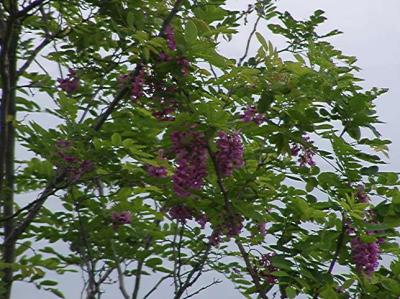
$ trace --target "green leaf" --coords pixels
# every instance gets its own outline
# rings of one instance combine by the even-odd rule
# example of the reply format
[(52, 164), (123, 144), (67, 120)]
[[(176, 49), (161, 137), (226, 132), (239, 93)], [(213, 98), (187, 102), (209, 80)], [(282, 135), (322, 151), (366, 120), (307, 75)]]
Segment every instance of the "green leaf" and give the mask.
[(256, 31), (256, 35), (257, 39), (266, 51), (268, 51), (268, 45), (266, 41), (262, 35), (263, 34), (261, 34), (257, 32)]
[(120, 146), (122, 142), (122, 138), (121, 138), (120, 134), (116, 133), (114, 133), (111, 138), (112, 144), (115, 146)]
[(288, 287), (284, 290), (286, 291), (286, 295), (287, 295), (289, 299), (292, 299), (296, 297), (297, 293), (295, 289), (291, 287)]
[(56, 281), (48, 280), (43, 280), (45, 281), (41, 281), (40, 284), (40, 285), (47, 286), (54, 286), (58, 284)]
[(157, 266), (163, 264), (162, 259), (158, 258), (153, 258), (146, 260), (145, 265), (146, 263), (146, 266), (153, 268)]
[(188, 43), (195, 43), (197, 39), (198, 33), (197, 27), (196, 25), (192, 20), (188, 20), (188, 21), (185, 28), (185, 38)]

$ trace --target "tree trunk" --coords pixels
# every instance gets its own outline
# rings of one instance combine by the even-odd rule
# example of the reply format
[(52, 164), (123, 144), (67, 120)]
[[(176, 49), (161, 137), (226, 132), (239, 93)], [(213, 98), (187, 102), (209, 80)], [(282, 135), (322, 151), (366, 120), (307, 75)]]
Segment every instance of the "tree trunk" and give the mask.
[[(14, 191), (15, 165), (15, 146), (16, 92), (17, 77), (16, 72), (17, 49), (19, 36), (19, 26), (15, 17), (17, 10), (17, 1), (10, 1), (9, 14), (7, 20), (3, 23), (5, 26), (1, 40), (0, 61), (1, 94), (0, 117), (0, 201), (2, 209), (2, 218), (6, 219), (3, 225), (3, 240), (6, 240), (14, 229), (15, 221), (10, 217), (14, 212)], [(2, 293), (0, 299), (9, 299), (11, 296), (11, 291), (13, 280), (13, 270), (11, 266), (7, 266), (2, 268), (1, 279), (2, 283), (1, 288)], [(2, 244), (2, 257), (1, 262), (7, 265), (14, 263), (15, 259), (15, 241), (11, 240)]]

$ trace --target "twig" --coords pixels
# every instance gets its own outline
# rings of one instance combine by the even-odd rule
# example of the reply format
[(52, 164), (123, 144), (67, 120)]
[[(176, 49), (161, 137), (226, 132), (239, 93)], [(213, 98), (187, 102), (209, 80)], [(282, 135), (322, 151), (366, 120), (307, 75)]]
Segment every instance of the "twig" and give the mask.
[(238, 66), (241, 66), (242, 63), (247, 56), (248, 54), (250, 44), (253, 37), (257, 29), (258, 24), (261, 19), (261, 14), (259, 14), (254, 25), (253, 29), (248, 38), (244, 55), (241, 57), (238, 63)]
[(167, 275), (167, 276), (162, 277), (155, 285), (143, 298), (143, 299), (147, 299), (160, 285), (163, 281), (169, 278), (171, 278), (171, 275)]
[[(338, 238), (338, 239), (335, 252), (329, 267), (327, 272), (328, 274), (332, 274), (332, 272), (339, 256), (341, 248), (342, 248), (346, 231), (345, 218), (343, 212), (342, 214), (342, 229)], [(318, 299), (319, 292), (318, 289), (316, 293), (313, 297), (313, 299)]]
[(221, 280), (214, 280), (213, 282), (208, 285), (203, 287), (191, 294), (183, 298), (184, 299), (190, 298), (198, 294), (202, 291), (213, 286), (214, 285), (218, 284), (222, 282)]
[(114, 259), (116, 263), (116, 267), (118, 274), (119, 288), (124, 298), (125, 299), (129, 299), (129, 296), (126, 290), (125, 286), (123, 273), (120, 264), (120, 262), (117, 256), (113, 243), (111, 243), (111, 246), (114, 257)]
[(41, 6), (47, 0), (35, 0), (37, 1), (33, 1), (32, 3), (25, 7), (16, 14), (17, 18), (25, 17), (29, 12), (37, 7)]
[[(141, 281), (141, 276), (144, 263), (144, 259), (140, 260), (138, 262), (136, 273), (135, 283), (134, 288), (132, 295), (132, 299), (137, 299), (138, 297), (139, 289)], [(153, 240), (152, 236), (147, 236), (145, 240), (144, 250), (147, 251), (150, 247)], [(155, 223), (157, 227), (159, 225), (161, 221), (159, 220), (158, 219)]]
[[(198, 279), (200, 276), (208, 256), (211, 249), (211, 245), (212, 244), (208, 243), (205, 251), (203, 256), (200, 260), (193, 268), (189, 273), (187, 277), (185, 282), (176, 293), (174, 297), (174, 299), (180, 299), (183, 294), (185, 290), (192, 286)], [(192, 277), (196, 274), (194, 273), (198, 272), (198, 274), (192, 281)]]

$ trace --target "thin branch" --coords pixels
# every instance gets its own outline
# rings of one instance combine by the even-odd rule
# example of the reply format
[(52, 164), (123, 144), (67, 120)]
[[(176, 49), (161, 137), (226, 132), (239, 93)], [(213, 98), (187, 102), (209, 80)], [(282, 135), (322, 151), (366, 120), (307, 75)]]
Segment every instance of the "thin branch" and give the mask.
[(184, 299), (190, 298), (209, 288), (213, 286), (214, 285), (221, 283), (223, 282), (220, 280), (214, 280), (213, 282), (208, 285), (203, 287), (191, 294), (183, 298)]
[(251, 41), (257, 29), (258, 24), (261, 19), (261, 14), (259, 14), (254, 25), (253, 29), (248, 38), (244, 55), (241, 57), (238, 63), (238, 66), (242, 66), (241, 65), (247, 56), (248, 54)]
[(30, 56), (20, 68), (17, 72), (17, 75), (18, 77), (22, 75), (31, 64), (39, 53), (52, 41), (50, 37), (47, 37), (43, 39), (43, 40), (33, 51)]
[[(186, 290), (190, 287), (197, 281), (201, 274), (204, 267), (204, 265), (207, 259), (211, 249), (212, 245), (208, 243), (203, 256), (200, 260), (193, 268), (189, 273), (187, 277), (185, 282), (175, 294), (174, 299), (180, 299), (184, 292)], [(198, 272), (198, 275), (193, 279), (192, 279), (196, 272)]]
[(111, 246), (115, 262), (116, 262), (116, 267), (118, 274), (119, 288), (124, 298), (125, 299), (129, 299), (129, 296), (126, 290), (124, 281), (124, 277), (123, 272), (120, 265), (120, 262), (117, 255), (113, 244), (111, 242)]
[[(136, 273), (134, 289), (132, 295), (132, 299), (137, 299), (138, 297), (139, 290), (141, 281), (141, 276), (144, 263), (144, 259), (140, 260), (138, 262)], [(147, 251), (150, 247), (153, 240), (153, 236), (149, 235), (145, 238), (144, 251)], [(156, 220), (155, 222), (155, 226), (158, 227), (161, 222), (160, 220)]]
[(167, 276), (162, 277), (155, 285), (143, 298), (143, 299), (147, 299), (161, 284), (163, 281), (169, 278), (171, 278), (171, 275), (167, 275)]
[(339, 256), (341, 248), (342, 248), (346, 231), (346, 228), (344, 216), (342, 213), (342, 229), (340, 234), (338, 238), (336, 249), (332, 260), (329, 267), (328, 272), (330, 274), (331, 274)]
[(17, 18), (25, 17), (30, 11), (44, 4), (46, 0), (38, 0), (34, 1), (27, 6), (25, 7), (16, 14)]

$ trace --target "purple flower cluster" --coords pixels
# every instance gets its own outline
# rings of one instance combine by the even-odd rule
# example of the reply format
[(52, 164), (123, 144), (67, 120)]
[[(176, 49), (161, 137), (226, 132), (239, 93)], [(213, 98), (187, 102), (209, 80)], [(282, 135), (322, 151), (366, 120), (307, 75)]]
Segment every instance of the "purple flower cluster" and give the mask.
[(316, 164), (314, 158), (315, 153), (311, 146), (313, 143), (310, 138), (309, 136), (304, 136), (306, 137), (303, 137), (304, 142), (308, 143), (309, 145), (310, 146), (305, 146), (301, 144), (300, 145), (296, 144), (294, 144), (291, 148), (291, 152), (292, 156), (298, 156), (298, 160), (300, 164), (300, 166), (307, 166), (305, 165), (311, 166), (315, 166)]
[(233, 216), (234, 217), (227, 218), (223, 224), (216, 227), (208, 238), (211, 245), (216, 246), (222, 241), (222, 235), (224, 234), (229, 238), (231, 238), (239, 235), (241, 232), (243, 228), (243, 223), (244, 219), (241, 215), (237, 214)]
[(61, 161), (58, 162), (58, 167), (59, 171), (65, 171), (69, 182), (76, 182), (80, 180), (83, 175), (87, 173), (93, 169), (93, 163), (89, 160), (82, 160), (71, 153), (72, 146), (72, 142), (65, 140), (57, 140), (56, 143), (56, 153), (58, 157)]
[(377, 268), (379, 264), (378, 260), (380, 256), (380, 241), (375, 241), (370, 243), (366, 243), (362, 241), (359, 237), (353, 237), (351, 241), (352, 258), (356, 266), (356, 270), (365, 274), (370, 277)]
[(166, 177), (167, 175), (167, 171), (164, 167), (160, 166), (157, 167), (157, 166), (148, 165), (147, 168), (147, 172), (149, 176), (154, 177), (160, 178), (161, 177)]
[(189, 61), (185, 58), (183, 57), (181, 57), (177, 59), (177, 63), (181, 68), (181, 73), (185, 76), (189, 75), (189, 71), (190, 65)]
[(261, 269), (259, 271), (259, 276), (265, 280), (268, 284), (274, 284), (277, 282), (277, 278), (270, 273), (277, 271), (276, 267), (272, 265), (271, 260), (272, 254), (268, 253), (269, 254), (265, 254), (260, 257), (259, 264)]
[(367, 203), (369, 202), (369, 198), (362, 185), (358, 185), (360, 186), (357, 186), (357, 190), (356, 197), (358, 202), (361, 203)]
[(220, 230), (217, 229), (216, 228), (208, 238), (209, 239), (209, 243), (213, 246), (218, 246), (222, 240), (221, 238), (221, 234)]
[(61, 89), (69, 94), (71, 94), (73, 93), (79, 88), (80, 84), (80, 80), (76, 75), (76, 71), (72, 69), (69, 69), (69, 73), (65, 79), (59, 78), (57, 80)]
[(227, 177), (227, 176), (231, 176), (234, 169), (238, 169), (244, 165), (243, 154), (244, 151), (242, 141), (240, 136), (237, 132), (230, 134), (220, 131), (218, 134), (218, 139), (216, 143), (218, 150), (216, 156), (217, 165), (220, 175)]
[(127, 224), (131, 224), (132, 220), (132, 216), (130, 211), (126, 211), (120, 212), (113, 211), (111, 215), (111, 219), (113, 226), (114, 229), (118, 228), (121, 225)]
[(168, 108), (161, 109), (163, 110), (153, 112), (152, 115), (156, 118), (161, 121), (173, 121), (175, 120), (175, 116), (172, 114), (176, 111), (175, 108), (169, 107)]
[(208, 216), (207, 215), (203, 213), (203, 214), (198, 215), (195, 219), (196, 221), (201, 227), (203, 230), (205, 227), (205, 226), (209, 220)]
[(173, 176), (173, 189), (176, 194), (181, 197), (186, 197), (190, 195), (192, 190), (199, 190), (203, 186), (204, 178), (207, 174), (206, 165), (207, 158), (206, 141), (203, 133), (192, 130), (188, 131), (176, 131), (171, 134), (172, 146), (172, 150), (175, 154), (177, 163), (177, 167)]
[(249, 106), (251, 107), (247, 107), (241, 116), (242, 117), (240, 117), (243, 122), (253, 122), (257, 124), (258, 125), (262, 124), (265, 120), (265, 116), (262, 114), (257, 112), (256, 108), (253, 106)]
[(267, 233), (266, 224), (265, 222), (262, 222), (257, 225), (258, 232), (259, 232), (261, 236), (266, 236)]
[(234, 237), (240, 234), (243, 228), (243, 220), (244, 220), (242, 216), (237, 214), (229, 221), (227, 221), (225, 222), (225, 226), (226, 236), (229, 238)]
[(165, 29), (164, 30), (165, 39), (166, 39), (168, 47), (173, 51), (176, 50), (175, 34), (174, 33), (173, 29), (171, 25), (167, 25)]
[(131, 95), (133, 100), (137, 100), (139, 98), (144, 95), (143, 90), (143, 86), (145, 83), (145, 71), (143, 67), (140, 67), (140, 69), (137, 75), (133, 78), (131, 88)]
[(191, 220), (193, 218), (191, 209), (188, 208), (183, 205), (178, 205), (171, 207), (168, 213), (171, 218), (174, 219), (175, 219), (182, 223), (186, 223), (187, 220)]

